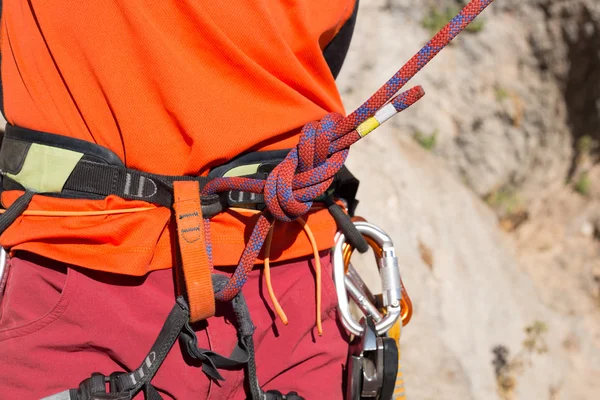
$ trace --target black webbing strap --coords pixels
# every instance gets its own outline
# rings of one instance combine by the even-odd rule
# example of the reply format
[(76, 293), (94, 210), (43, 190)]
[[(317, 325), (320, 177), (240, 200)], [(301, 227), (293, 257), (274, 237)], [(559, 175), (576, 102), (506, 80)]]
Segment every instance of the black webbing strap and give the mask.
[[(197, 336), (187, 322), (180, 335), (185, 348), (191, 357), (202, 361), (203, 372), (210, 378), (217, 380), (224, 380), (217, 369), (230, 369), (246, 367), (247, 386), (249, 390), (249, 400), (305, 400), (294, 392), (284, 395), (277, 391), (263, 392), (258, 381), (253, 336), (255, 329), (248, 307), (242, 292), (239, 292), (231, 302), (231, 306), (235, 317), (234, 324), (237, 330), (238, 342), (228, 358), (209, 350), (197, 348)], [(213, 274), (212, 279), (215, 292), (220, 290), (227, 284), (228, 280), (224, 275)]]
[[(180, 337), (184, 348), (192, 358), (202, 361), (202, 370), (206, 375), (215, 380), (224, 380), (217, 368), (229, 369), (246, 368), (251, 400), (262, 400), (266, 398), (258, 383), (253, 338), (255, 327), (252, 322), (247, 304), (241, 292), (231, 301), (238, 338), (238, 342), (230, 357), (225, 357), (213, 351), (198, 348), (198, 341), (194, 331), (189, 324), (189, 308), (183, 297), (178, 297), (177, 302), (171, 311), (153, 346), (139, 368), (130, 373), (116, 372), (108, 376), (96, 373), (81, 383), (78, 389), (71, 389), (45, 398), (44, 400), (94, 400), (98, 399), (117, 400), (130, 400), (143, 389), (146, 400), (162, 400), (162, 397), (150, 383), (162, 363), (178, 337)], [(221, 290), (229, 280), (225, 276), (214, 274), (212, 278), (215, 291)]]
[(25, 191), (25, 193), (21, 196), (2, 214), (0, 214), (0, 235), (25, 211), (34, 196), (34, 192), (29, 191)]
[(160, 395), (156, 389), (151, 385), (149, 384), (144, 387), (144, 391), (145, 399), (148, 400), (163, 400), (162, 396)]
[(175, 304), (149, 353), (138, 369), (130, 373), (119, 374), (113, 380), (111, 377), (111, 391), (113, 384), (115, 390), (119, 392), (125, 392), (136, 393), (151, 381), (177, 339), (183, 327), (189, 320), (189, 309), (187, 304), (181, 295), (177, 300)]
[[(210, 179), (205, 177), (181, 176), (167, 176), (152, 174), (137, 170), (97, 162), (83, 159), (79, 161), (63, 186), (63, 191), (69, 191), (87, 193), (102, 196), (115, 195), (125, 199), (146, 201), (158, 205), (171, 208), (173, 204), (173, 181), (198, 181), (201, 190)], [(203, 215), (209, 217), (217, 214), (223, 209), (218, 195), (201, 197)]]
[[(253, 335), (255, 327), (251, 319), (249, 310), (243, 294), (239, 292), (234, 299), (231, 300), (231, 305), (235, 318), (234, 324), (236, 327), (238, 338), (238, 342), (229, 357), (225, 357), (213, 351), (198, 348), (196, 335), (187, 322), (183, 328), (180, 337), (190, 357), (202, 361), (202, 371), (210, 378), (216, 380), (224, 380), (217, 369), (231, 369), (247, 367), (247, 377), (252, 399), (258, 400), (264, 397), (257, 380), (253, 339)], [(224, 275), (214, 274), (212, 277), (213, 287), (216, 292), (222, 289), (227, 284), (228, 280)]]
[[(283, 150), (247, 153), (236, 158), (225, 164), (212, 169), (208, 176), (171, 176), (154, 174), (125, 167), (117, 155), (108, 149), (90, 142), (50, 133), (32, 130), (7, 124), (3, 142), (0, 148), (0, 170), (14, 179), (5, 178), (0, 190), (25, 190), (19, 182), (18, 176), (24, 165), (30, 150), (34, 144), (82, 154), (81, 158), (74, 166), (59, 192), (45, 193), (46, 196), (85, 199), (101, 199), (109, 195), (113, 195), (130, 200), (141, 200), (169, 208), (173, 206), (173, 186), (175, 181), (197, 181), (201, 190), (210, 180), (221, 177), (242, 166), (251, 166), (257, 170), (253, 173), (243, 175), (249, 178), (265, 180), (273, 169), (285, 158), (290, 150)], [(219, 194), (201, 197), (203, 217), (210, 218), (228, 207), (241, 207), (261, 210), (265, 208), (264, 195), (255, 193), (231, 190)], [(332, 185), (327, 192), (345, 200), (348, 206), (348, 213), (352, 216), (357, 205), (356, 195), (359, 181), (343, 166), (336, 175)], [(41, 161), (37, 168), (48, 168)], [(321, 196), (314, 201), (322, 201)]]
[[(94, 400), (98, 399), (115, 400), (130, 400), (143, 389), (146, 400), (162, 400), (162, 397), (150, 383), (172, 347), (176, 341), (183, 327), (189, 319), (189, 309), (183, 297), (178, 297), (175, 305), (168, 316), (166, 321), (150, 351), (138, 369), (128, 373), (118, 372), (107, 376), (95, 373), (80, 384), (78, 389), (71, 389), (45, 398), (44, 400)], [(110, 389), (107, 393), (107, 383)]]
[(327, 198), (326, 203), (328, 207), (328, 210), (336, 222), (338, 229), (342, 231), (350, 245), (361, 253), (364, 253), (368, 251), (369, 247), (368, 243), (362, 235), (356, 228), (350, 216), (336, 203), (331, 198)]

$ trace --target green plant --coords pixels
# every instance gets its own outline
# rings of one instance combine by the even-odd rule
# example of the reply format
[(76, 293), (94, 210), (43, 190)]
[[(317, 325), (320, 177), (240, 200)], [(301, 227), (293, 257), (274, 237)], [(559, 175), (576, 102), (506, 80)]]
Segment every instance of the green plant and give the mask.
[(575, 191), (584, 196), (589, 196), (590, 191), (591, 187), (591, 180), (588, 175), (587, 172), (583, 172), (579, 177), (574, 187)]
[(422, 147), (427, 150), (430, 151), (434, 149), (437, 143), (438, 130), (429, 135), (425, 135), (422, 131), (416, 131), (413, 135), (414, 140)]
[(503, 214), (513, 214), (521, 210), (522, 206), (522, 202), (518, 193), (515, 189), (509, 186), (502, 186), (497, 190), (488, 195), (485, 201), (491, 206)]
[(597, 145), (597, 142), (589, 135), (584, 135), (577, 140), (576, 145), (577, 149), (580, 154), (588, 154), (588, 155), (594, 150)]
[[(431, 9), (427, 15), (421, 21), (423, 27), (428, 30), (431, 35), (435, 34), (439, 31), (453, 18), (460, 12), (460, 8), (457, 6), (448, 6), (440, 11), (437, 9)], [(465, 31), (473, 33), (479, 32), (484, 28), (485, 22), (483, 19), (477, 18), (468, 25), (465, 29)]]
[(547, 325), (541, 321), (535, 321), (532, 325), (526, 327), (525, 330), (526, 334), (526, 338), (523, 342), (523, 349), (530, 354), (536, 353), (541, 354), (546, 353), (548, 349), (547, 345), (544, 339), (544, 335), (547, 333), (548, 329)]
[(505, 88), (501, 87), (497, 86), (499, 87), (495, 87), (495, 92), (496, 100), (499, 102), (501, 102), (505, 100), (509, 97), (509, 93)]
[(481, 18), (477, 17), (465, 28), (466, 31), (472, 33), (478, 33), (478, 32), (482, 31), (485, 25), (485, 20)]

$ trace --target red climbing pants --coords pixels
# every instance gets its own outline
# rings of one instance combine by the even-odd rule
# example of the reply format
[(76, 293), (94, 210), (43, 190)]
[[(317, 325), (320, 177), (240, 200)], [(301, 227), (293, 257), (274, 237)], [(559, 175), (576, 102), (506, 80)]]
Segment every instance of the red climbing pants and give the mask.
[[(8, 261), (0, 289), (0, 399), (38, 399), (76, 386), (95, 371), (107, 375), (115, 371), (132, 370), (139, 366), (155, 340), (175, 300), (172, 270), (159, 270), (140, 278), (103, 273), (80, 269), (28, 254), (20, 254)], [(318, 336), (315, 327), (315, 284), (313, 263), (309, 258), (272, 266), (271, 275), (274, 289), (289, 318), (289, 325), (285, 326), (275, 317), (263, 283), (262, 269), (254, 269), (243, 289), (256, 330), (255, 339), (258, 378), (263, 390), (296, 391), (306, 399), (342, 399), (342, 371), (347, 355), (347, 339), (337, 323), (335, 293), (329, 256), (323, 253), (323, 336)], [(226, 382), (210, 382), (197, 365), (186, 364), (178, 343), (172, 349), (152, 382), (165, 399), (245, 399), (244, 371), (221, 371)], [(237, 342), (236, 330), (223, 315), (229, 311), (216, 309), (218, 314), (196, 328), (200, 347), (228, 356)]]

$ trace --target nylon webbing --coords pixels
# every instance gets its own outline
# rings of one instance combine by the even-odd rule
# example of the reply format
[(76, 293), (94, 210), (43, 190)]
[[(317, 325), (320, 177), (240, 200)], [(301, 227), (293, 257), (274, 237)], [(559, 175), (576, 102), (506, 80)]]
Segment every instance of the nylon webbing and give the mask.
[(363, 236), (356, 228), (350, 216), (344, 211), (342, 207), (335, 203), (329, 198), (327, 202), (329, 212), (336, 222), (338, 229), (342, 231), (346, 237), (347, 242), (354, 248), (361, 253), (367, 252), (369, 248), (369, 245)]
[(198, 181), (175, 181), (174, 186), (174, 194), (175, 200), (173, 206), (175, 213), (177, 227), (179, 247), (183, 272), (190, 310), (190, 321), (194, 322), (206, 319), (214, 315), (215, 311), (215, 300), (211, 277), (212, 265), (207, 248), (208, 243), (205, 239), (205, 229), (200, 200), (200, 190)]
[[(203, 372), (213, 379), (218, 380), (224, 380), (217, 370), (219, 368), (227, 368), (242, 367), (254, 359), (247, 343), (252, 342), (252, 338), (255, 328), (252, 322), (248, 308), (243, 296), (240, 292), (231, 302), (231, 306), (235, 316), (235, 323), (238, 336), (238, 342), (229, 357), (223, 356), (211, 350), (203, 349), (199, 348), (197, 338), (189, 323), (186, 323), (181, 332), (181, 338), (189, 355), (193, 358), (202, 361), (202, 366)], [(213, 273), (212, 278), (213, 289), (217, 291), (224, 287), (227, 282), (227, 277)]]
[(158, 370), (173, 345), (177, 339), (182, 328), (187, 322), (189, 318), (189, 310), (183, 298), (179, 297), (175, 305), (169, 315), (155, 342), (147, 356), (138, 369), (130, 373), (119, 375), (115, 381), (117, 391), (125, 391), (138, 392), (142, 387), (150, 382)]
[[(137, 369), (130, 373), (114, 373), (108, 377), (102, 374), (96, 373), (81, 383), (78, 389), (67, 390), (44, 398), (43, 400), (93, 400), (97, 399), (130, 400), (143, 388), (146, 400), (162, 400), (162, 397), (150, 383), (177, 339), (183, 327), (189, 320), (189, 309), (183, 297), (178, 297), (176, 303), (169, 314), (157, 338), (143, 362)], [(105, 388), (108, 382), (110, 387), (110, 392)]]
[[(264, 392), (260, 388), (256, 371), (256, 363), (253, 338), (255, 327), (251, 319), (251, 316), (243, 294), (240, 291), (231, 301), (231, 306), (235, 316), (235, 324), (238, 336), (238, 342), (229, 357), (225, 357), (210, 350), (197, 348), (197, 338), (194, 332), (188, 324), (182, 329), (181, 338), (190, 356), (202, 361), (202, 369), (208, 376), (216, 380), (223, 380), (216, 368), (230, 368), (246, 366), (246, 375), (248, 386), (250, 390), (250, 399), (255, 400), (263, 400), (265, 396)], [(225, 276), (217, 274), (212, 274), (212, 282), (214, 290), (218, 291), (225, 287), (228, 281)]]
[(26, 210), (33, 197), (35, 193), (30, 191), (25, 191), (25, 193), (16, 200), (4, 213), (0, 215), (0, 235)]
[[(211, 178), (204, 177), (182, 176), (165, 176), (152, 174), (137, 170), (85, 160), (81, 160), (75, 167), (65, 184), (63, 190), (94, 194), (102, 196), (115, 195), (125, 199), (146, 201), (155, 204), (170, 208), (174, 200), (173, 189), (175, 181), (196, 181), (200, 190)], [(202, 196), (203, 214), (211, 216), (221, 211), (222, 207), (218, 196)]]

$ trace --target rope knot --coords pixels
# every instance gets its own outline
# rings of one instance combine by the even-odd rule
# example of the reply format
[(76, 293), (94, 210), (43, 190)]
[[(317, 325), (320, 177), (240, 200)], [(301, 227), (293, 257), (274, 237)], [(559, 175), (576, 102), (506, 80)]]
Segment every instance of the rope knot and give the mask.
[(338, 128), (345, 117), (338, 113), (329, 113), (319, 122), (310, 122), (303, 127), (298, 144), (286, 157), (269, 175), (266, 181), (264, 190), (265, 202), (270, 213), (275, 219), (288, 222), (293, 220), (305, 214), (311, 208), (314, 199), (323, 194), (330, 186), (336, 174), (343, 165), (348, 153), (347, 149), (332, 150), (332, 143), (342, 135), (349, 132), (338, 132)]
[[(480, 13), (494, 0), (471, 0), (460, 13), (439, 32), (382, 87), (361, 106), (345, 118), (336, 113), (330, 113), (319, 122), (311, 122), (302, 129), (299, 143), (277, 167), (271, 172), (266, 181), (241, 177), (216, 178), (207, 184), (202, 191), (203, 196), (230, 190), (248, 191), (254, 193), (264, 193), (266, 203), (272, 217), (265, 214), (260, 215), (233, 275), (225, 287), (215, 294), (216, 299), (224, 301), (233, 299), (240, 290), (253, 266), (272, 225), (272, 218), (284, 221), (291, 221), (308, 212), (315, 198), (324, 193), (332, 182), (334, 174), (341, 169), (348, 154), (349, 147), (393, 116), (409, 107), (421, 98), (424, 93), (421, 87), (417, 86), (397, 95), (400, 89)], [(210, 222), (205, 220), (206, 233), (205, 238), (209, 259), (211, 259)]]

